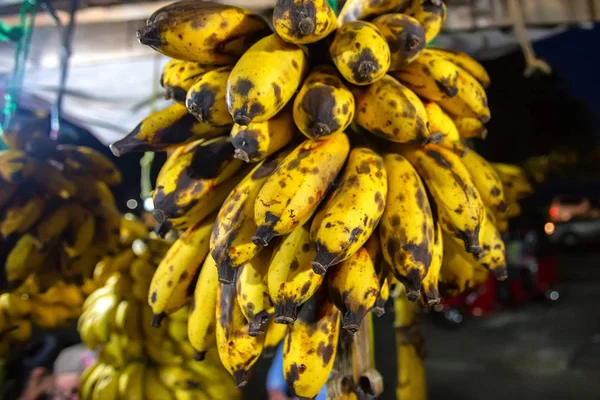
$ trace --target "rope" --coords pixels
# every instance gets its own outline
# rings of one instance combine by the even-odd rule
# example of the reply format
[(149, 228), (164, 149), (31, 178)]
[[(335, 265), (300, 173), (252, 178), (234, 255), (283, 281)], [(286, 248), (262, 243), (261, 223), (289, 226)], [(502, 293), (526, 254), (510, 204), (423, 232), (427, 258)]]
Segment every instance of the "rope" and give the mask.
[(510, 15), (513, 21), (516, 35), (525, 57), (526, 66), (524, 74), (527, 78), (537, 72), (541, 72), (542, 74), (549, 75), (552, 73), (551, 67), (543, 60), (539, 59), (536, 55), (534, 51), (531, 43), (528, 39), (523, 14), (517, 0), (509, 0), (509, 7)]

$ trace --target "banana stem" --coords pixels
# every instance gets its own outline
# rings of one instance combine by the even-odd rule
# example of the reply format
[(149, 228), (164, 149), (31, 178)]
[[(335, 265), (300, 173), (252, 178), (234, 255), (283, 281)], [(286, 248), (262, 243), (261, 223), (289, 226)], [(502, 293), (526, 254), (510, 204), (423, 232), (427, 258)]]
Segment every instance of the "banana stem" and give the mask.
[(524, 75), (527, 77), (538, 71), (544, 74), (548, 75), (552, 72), (551, 68), (544, 60), (537, 58), (531, 43), (528, 39), (522, 10), (518, 3), (518, 0), (509, 0), (509, 9), (514, 25), (516, 35), (525, 57), (526, 65)]

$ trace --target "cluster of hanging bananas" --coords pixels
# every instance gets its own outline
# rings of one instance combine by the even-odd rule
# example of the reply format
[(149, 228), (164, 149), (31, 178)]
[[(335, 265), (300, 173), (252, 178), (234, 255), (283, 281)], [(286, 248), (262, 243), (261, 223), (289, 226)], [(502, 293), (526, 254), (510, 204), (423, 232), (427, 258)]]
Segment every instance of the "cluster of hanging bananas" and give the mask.
[(394, 281), (404, 284), (407, 299), (435, 305), (442, 296), (463, 292), (492, 272), (499, 280), (506, 276), (504, 246), (496, 224), (507, 208), (501, 179), (491, 164), (461, 143), (462, 138), (484, 138), (490, 114), (484, 88), (490, 82), (485, 69), (468, 55), (425, 46), (439, 33), (447, 12), (442, 0), (346, 1), (338, 17), (327, 1), (278, 1), (273, 14), (274, 34), (259, 16), (236, 7), (199, 1), (174, 3), (156, 11), (138, 33), (139, 41), (170, 57), (160, 80), (167, 96), (175, 101), (171, 106), (147, 117), (128, 135), (110, 146), (116, 156), (133, 151), (171, 151), (159, 174), (153, 197), (159, 232), (184, 231), (160, 263), (151, 282), (148, 299), (157, 327), (165, 317), (190, 304), (188, 336), (199, 360), (213, 347), (239, 386), (246, 382), (246, 373), (267, 347), (285, 337), (283, 368), (289, 387), (300, 397), (314, 397), (329, 378), (341, 328), (354, 333), (369, 310), (381, 313)]
[[(57, 145), (51, 139), (34, 137), (21, 148), (16, 146), (0, 152), (0, 242), (1, 288), (13, 290), (29, 279), (42, 292), (53, 286), (58, 280), (81, 285), (85, 277), (91, 277), (95, 264), (104, 254), (115, 250), (119, 240), (120, 215), (109, 186), (117, 184), (121, 181), (120, 173), (112, 161), (100, 153), (87, 147), (71, 145)], [(9, 146), (14, 143), (7, 140)]]
[(94, 279), (102, 279), (107, 276), (105, 284), (92, 293), (83, 304), (83, 311), (77, 325), (83, 342), (90, 349), (99, 349), (97, 362), (85, 371), (80, 384), (80, 399), (208, 399), (239, 398), (239, 394), (232, 380), (220, 363), (215, 351), (207, 355), (208, 362), (200, 364), (193, 361), (194, 351), (188, 340), (187, 333), (188, 311), (186, 307), (171, 315), (159, 329), (152, 328), (152, 311), (145, 303), (156, 265), (163, 257), (170, 244), (158, 238), (148, 238), (147, 231), (143, 238), (136, 237), (129, 247), (112, 258), (106, 258), (95, 268)]

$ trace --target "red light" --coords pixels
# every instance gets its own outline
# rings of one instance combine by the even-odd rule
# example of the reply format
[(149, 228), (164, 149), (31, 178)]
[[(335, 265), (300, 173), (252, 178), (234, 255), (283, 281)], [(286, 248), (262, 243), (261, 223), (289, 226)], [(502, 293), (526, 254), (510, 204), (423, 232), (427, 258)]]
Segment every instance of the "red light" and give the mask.
[(559, 213), (558, 207), (555, 206), (551, 206), (549, 210), (549, 214), (552, 219), (553, 217), (553, 219), (558, 217)]

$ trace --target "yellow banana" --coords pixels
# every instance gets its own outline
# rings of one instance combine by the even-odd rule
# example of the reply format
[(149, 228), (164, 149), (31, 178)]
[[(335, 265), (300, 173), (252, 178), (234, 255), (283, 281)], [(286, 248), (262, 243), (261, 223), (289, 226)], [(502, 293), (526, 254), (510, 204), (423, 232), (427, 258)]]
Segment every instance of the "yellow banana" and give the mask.
[(110, 145), (110, 149), (116, 157), (132, 152), (153, 151), (157, 152), (167, 150), (201, 139), (209, 139), (227, 132), (228, 126), (218, 127), (196, 120), (193, 115), (189, 114), (185, 105), (177, 103), (162, 110), (152, 113), (142, 121), (126, 136)]
[(405, 14), (397, 13), (392, 13), (380, 16), (372, 21), (385, 38), (390, 48), (391, 56), (390, 71), (399, 70), (410, 63), (419, 56), (426, 43), (425, 32), (423, 26), (414, 18)]
[(187, 229), (184, 233), (171, 247), (157, 268), (151, 282), (148, 294), (148, 302), (154, 313), (153, 325), (159, 325), (164, 317), (180, 309), (190, 300), (192, 286), (209, 250), (209, 241), (214, 219), (210, 217), (204, 221)]
[(462, 162), (471, 175), (474, 184), (477, 189), (482, 201), (484, 205), (496, 211), (505, 212), (508, 207), (504, 199), (504, 195), (503, 186), (499, 176), (494, 169), (491, 164), (473, 150), (469, 150), (462, 158)]
[(165, 92), (165, 99), (169, 100), (172, 99), (179, 103), (185, 103), (187, 92), (193, 84), (207, 72), (212, 70), (216, 67), (199, 63), (172, 59), (164, 67), (161, 76), (160, 83)]
[(474, 283), (474, 261), (473, 257), (465, 252), (463, 248), (454, 238), (443, 232), (443, 258), (439, 281), (439, 287), (440, 291), (443, 296), (455, 296), (464, 292), (472, 288)]
[(14, 293), (9, 292), (0, 295), (0, 311), (4, 311), (10, 317), (14, 319), (18, 319), (26, 317), (32, 312), (32, 303), (28, 299), (27, 295), (21, 295)]
[(462, 162), (460, 157), (449, 150), (434, 144), (430, 144), (420, 148), (406, 148), (402, 153), (417, 170), (423, 179), (432, 195), (435, 202), (439, 218), (445, 231), (454, 235), (462, 240), (467, 251), (478, 256), (482, 251), (479, 241), (479, 232), (483, 216), (483, 204), (468, 171)]
[(95, 220), (93, 214), (78, 204), (74, 203), (68, 206), (69, 210), (69, 224), (63, 237), (63, 247), (66, 252), (71, 258), (82, 255), (88, 248), (91, 245), (94, 238), (95, 226)]
[(358, 147), (351, 151), (343, 174), (330, 197), (314, 218), (311, 227), (311, 239), (315, 242), (316, 256), (312, 263), (314, 271), (319, 274), (325, 274), (328, 268), (350, 257), (361, 248), (372, 234), (384, 211), (388, 187), (387, 175), (384, 167), (383, 158), (371, 149)]
[[(230, 113), (235, 123), (244, 126), (254, 122), (261, 122), (269, 120), (277, 114), (286, 104), (290, 100), (301, 83), (307, 68), (308, 59), (303, 49), (293, 44), (285, 42), (274, 33), (260, 40), (245, 53), (236, 64), (229, 77), (227, 84), (227, 102)], [(272, 65), (278, 65), (275, 70)]]
[(176, 365), (168, 365), (166, 366), (161, 366), (158, 370), (158, 375), (164, 385), (168, 388), (172, 390), (176, 389), (185, 391), (197, 389), (203, 386), (199, 376), (189, 369)]
[(337, 28), (337, 19), (334, 11), (326, 0), (278, 0), (274, 8), (273, 15), (273, 25), (277, 34), (284, 40), (291, 43), (300, 44), (306, 44), (316, 42), (326, 37)]
[(220, 282), (229, 283), (233, 282), (233, 269), (251, 260), (261, 248), (252, 242), (252, 237), (256, 230), (254, 219), (255, 200), (265, 181), (281, 161), (283, 157), (279, 155), (261, 162), (236, 186), (223, 203), (216, 218), (210, 241), (210, 248), (211, 254), (218, 266)]
[(426, 275), (423, 280), (422, 285), (422, 292), (429, 306), (439, 304), (441, 300), (438, 288), (439, 275), (443, 260), (444, 248), (441, 225), (436, 223), (432, 256), (432, 260)]
[(286, 146), (292, 139), (296, 131), (291, 104), (282, 109), (279, 113), (267, 121), (261, 122), (253, 122), (245, 126), (234, 124), (231, 133), (231, 142), (235, 149), (234, 156), (238, 159), (248, 162), (257, 162), (262, 160)]
[(391, 74), (421, 97), (438, 103), (442, 109), (455, 116), (474, 117), (486, 123), (490, 118), (490, 112), (485, 91), (479, 82), (463, 69), (434, 52), (425, 47), (417, 59), (402, 69)]
[(164, 6), (153, 13), (147, 21), (147, 25), (137, 32), (137, 37), (141, 44), (147, 45), (166, 56), (178, 59), (214, 65), (226, 65), (233, 64), (248, 48), (255, 40), (270, 31), (268, 25), (260, 16), (241, 8), (216, 3), (204, 2), (181, 1)]
[(68, 179), (55, 167), (39, 161), (34, 161), (35, 173), (30, 178), (32, 184), (45, 194), (59, 197), (63, 199), (68, 199), (74, 196), (76, 192), (76, 186)]
[(391, 267), (394, 276), (402, 282), (406, 288), (408, 300), (415, 301), (420, 297), (421, 282), (427, 273), (432, 260), (434, 241), (434, 223), (430, 205), (425, 188), (417, 172), (410, 162), (398, 154), (389, 154), (384, 157), (385, 168), (388, 175), (388, 184), (387, 205), (379, 225), (379, 232), (384, 259)]
[(201, 78), (194, 83), (188, 90), (185, 103), (188, 111), (200, 121), (216, 126), (232, 125), (233, 121), (227, 107), (226, 96), (227, 81), (232, 71), (232, 67), (223, 67), (204, 73)]
[(160, 368), (160, 366), (152, 366), (147, 368), (146, 372), (146, 376), (144, 380), (144, 391), (146, 396), (145, 399), (150, 400), (176, 400), (174, 394), (164, 385), (159, 377), (158, 371)]
[(289, 235), (283, 237), (274, 250), (268, 272), (268, 288), (270, 297), (275, 308), (275, 322), (279, 323), (292, 324), (296, 319), (298, 307), (304, 303), (312, 296), (322, 283), (324, 277), (315, 273), (310, 265), (315, 255), (314, 245), (311, 243), (308, 225), (296, 227)]
[(487, 130), (481, 121), (477, 118), (465, 116), (454, 116), (453, 120), (461, 138), (476, 138), (485, 139), (487, 136)]
[(353, 94), (344, 84), (333, 66), (323, 65), (312, 70), (304, 82), (294, 101), (293, 110), (294, 121), (302, 133), (308, 137), (317, 139), (333, 134), (343, 132), (353, 120), (355, 109), (355, 103)]
[(382, 79), (363, 89), (358, 89), (354, 92), (356, 100), (356, 111), (355, 121), (358, 125), (375, 135), (394, 142), (409, 142), (416, 141), (421, 143), (438, 142), (441, 138), (439, 134), (431, 135), (428, 126), (428, 117), (422, 102), (412, 91), (392, 77), (386, 74)]
[(11, 183), (20, 183), (32, 176), (35, 169), (34, 160), (28, 156), (24, 151), (9, 149), (7, 150), (0, 151), (0, 178)]
[(338, 18), (338, 22), (340, 26), (352, 21), (359, 20), (366, 20), (373, 16), (387, 14), (393, 11), (401, 12), (409, 5), (411, 0), (384, 0), (376, 1), (354, 0), (347, 0), (341, 9)]
[(108, 364), (103, 369), (93, 390), (91, 400), (97, 400), (116, 399), (118, 396), (118, 384), (120, 373), (116, 368)]
[(390, 296), (390, 289), (387, 276), (381, 285), (379, 295), (373, 308), (373, 312), (377, 317), (381, 317), (385, 312), (385, 306)]
[(188, 322), (188, 334), (189, 340), (196, 352), (195, 359), (199, 361), (203, 360), (207, 351), (216, 345), (215, 338), (215, 329), (216, 321), (214, 312), (217, 302), (218, 278), (217, 267), (212, 256), (209, 254), (205, 260), (197, 280), (192, 301), (190, 305), (190, 310)]
[(439, 143), (439, 145), (449, 149), (462, 156), (469, 151), (467, 147), (466, 147), (460, 142), (461, 138), (455, 124), (450, 116), (444, 112), (438, 104), (434, 102), (428, 102), (424, 104), (427, 113), (429, 124), (429, 129), (432, 134), (440, 134), (443, 138)]
[(176, 400), (209, 400), (212, 398), (208, 394), (204, 389), (185, 390), (177, 389), (173, 389), (173, 394)]
[(483, 66), (468, 54), (462, 52), (434, 47), (429, 47), (430, 51), (438, 54), (442, 57), (452, 62), (466, 71), (474, 77), (486, 89), (490, 83), (490, 78), (487, 72)]
[(356, 333), (359, 329), (363, 319), (373, 307), (379, 294), (380, 286), (375, 267), (366, 248), (361, 248), (349, 258), (338, 265), (328, 276), (328, 283), (329, 297), (341, 312), (342, 318), (342, 327), (351, 333)]
[(534, 192), (533, 188), (530, 183), (526, 173), (524, 169), (516, 165), (500, 163), (492, 163), (493, 167), (501, 179), (507, 202), (511, 204), (528, 196)]
[(255, 235), (252, 240), (258, 245), (266, 246), (274, 236), (290, 233), (295, 228), (305, 223), (312, 215), (326, 194), (328, 187), (335, 179), (347, 157), (349, 150), (349, 141), (345, 134), (339, 133), (322, 140), (307, 140), (297, 147), (288, 155), (267, 180), (259, 192), (255, 205), (255, 222), (258, 227)]
[(223, 365), (233, 377), (237, 386), (242, 387), (247, 384), (247, 373), (252, 366), (258, 359), (262, 351), (264, 338), (263, 336), (249, 336), (249, 326), (236, 299), (235, 289), (235, 285), (219, 283), (217, 292), (216, 323), (216, 341), (220, 359)]
[(385, 38), (376, 26), (368, 22), (362, 21), (352, 21), (340, 26), (335, 33), (333, 41), (330, 46), (329, 50), (331, 58), (343, 77), (351, 83), (357, 85), (368, 85), (382, 78), (387, 72), (390, 66), (391, 57), (390, 48)]
[(108, 366), (102, 362), (98, 361), (94, 365), (90, 367), (86, 370), (87, 374), (85, 380), (81, 380), (79, 388), (79, 395), (82, 400), (91, 400), (94, 388), (98, 382), (100, 376), (102, 376), (103, 369)]
[(141, 328), (141, 310), (142, 304), (136, 299), (122, 299), (115, 310), (115, 326), (117, 330), (133, 340), (137, 340), (142, 339), (143, 335)]
[(422, 24), (425, 31), (426, 42), (429, 43), (436, 38), (441, 30), (446, 18), (446, 6), (442, 0), (412, 0), (412, 2), (405, 13), (413, 17)]
[(298, 320), (290, 326), (284, 342), (283, 353), (283, 372), (288, 386), (294, 395), (300, 398), (313, 398), (318, 394), (329, 378), (336, 355), (339, 335), (340, 313), (330, 301), (327, 300), (317, 306), (303, 308)]
[(240, 267), (236, 280), (236, 296), (242, 312), (244, 316), (249, 322), (249, 334), (253, 337), (264, 333), (263, 325), (266, 325), (273, 312), (269, 292), (267, 279), (272, 249), (265, 249), (251, 260)]
[(284, 338), (288, 330), (288, 325), (284, 324), (276, 323), (273, 318), (271, 318), (266, 328), (262, 357), (273, 357), (275, 354), (279, 345)]
[[(232, 176), (244, 163), (233, 158), (233, 151), (228, 138), (218, 138), (207, 142), (197, 141), (180, 147), (173, 152), (161, 169), (156, 182), (156, 189), (153, 196), (155, 209), (153, 213), (158, 223), (169, 228), (180, 228), (183, 223), (191, 224), (187, 217), (193, 216), (196, 222), (214, 210), (206, 210), (206, 197), (218, 191), (217, 186)], [(204, 211), (200, 217), (198, 211)]]
[(72, 173), (88, 175), (103, 181), (109, 185), (116, 185), (121, 183), (121, 173), (115, 164), (105, 155), (89, 147), (65, 144), (61, 144), (56, 147), (57, 157), (67, 170), (68, 174)]
[[(0, 234), (2, 238), (7, 239), (10, 237), (20, 235), (26, 232), (40, 219), (44, 212), (45, 202), (39, 195), (29, 195), (28, 197), (17, 197), (5, 211), (0, 222)], [(1, 190), (4, 191), (4, 185)]]
[(488, 208), (484, 212), (484, 217), (481, 225), (480, 236), (480, 241), (482, 245), (483, 252), (481, 257), (478, 261), (479, 264), (494, 274), (497, 279), (501, 280), (507, 277), (505, 250), (505, 246), (499, 231), (495, 226), (493, 213)]
[(145, 398), (144, 382), (146, 378), (146, 368), (144, 364), (140, 362), (133, 362), (128, 364), (121, 372), (118, 383), (118, 396), (120, 399), (137, 400), (144, 400)]
[(27, 233), (20, 237), (8, 255), (4, 265), (7, 280), (10, 285), (18, 286), (31, 274), (41, 269), (45, 260), (51, 252), (50, 247), (46, 247), (43, 251), (39, 251), (40, 242), (33, 234)]

